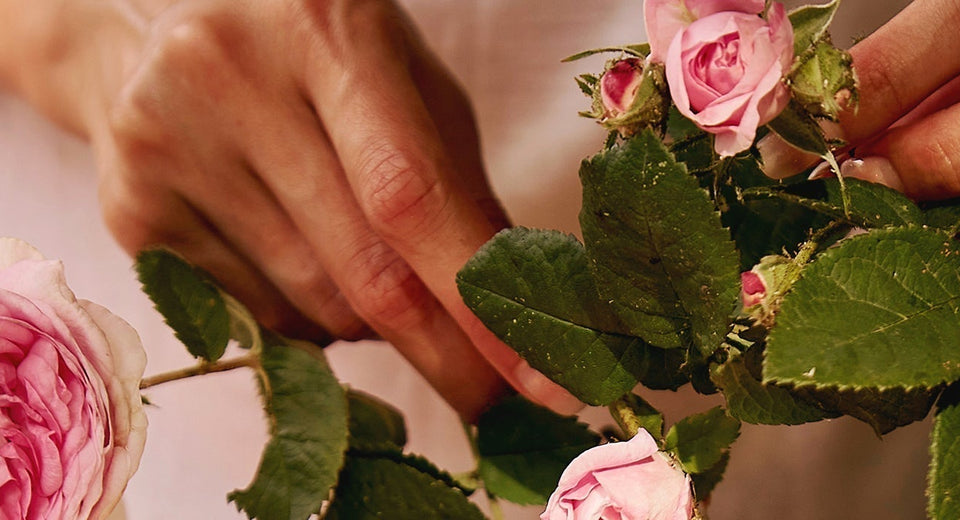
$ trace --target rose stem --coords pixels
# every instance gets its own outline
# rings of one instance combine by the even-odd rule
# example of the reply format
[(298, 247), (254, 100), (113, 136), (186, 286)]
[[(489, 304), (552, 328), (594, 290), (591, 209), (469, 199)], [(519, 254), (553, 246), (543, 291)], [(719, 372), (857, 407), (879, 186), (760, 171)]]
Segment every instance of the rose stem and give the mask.
[(141, 390), (169, 382), (210, 373), (222, 372), (244, 367), (255, 367), (258, 363), (258, 356), (253, 354), (243, 356), (228, 360), (209, 363), (203, 362), (193, 367), (189, 367), (148, 377), (143, 379), (140, 384)]

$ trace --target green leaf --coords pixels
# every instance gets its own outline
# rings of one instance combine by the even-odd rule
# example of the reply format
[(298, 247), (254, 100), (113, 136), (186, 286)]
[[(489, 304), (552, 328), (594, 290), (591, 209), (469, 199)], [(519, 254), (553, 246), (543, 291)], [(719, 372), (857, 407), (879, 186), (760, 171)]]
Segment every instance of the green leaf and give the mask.
[(807, 5), (790, 12), (788, 16), (793, 29), (794, 39), (794, 56), (800, 56), (813, 47), (813, 45), (826, 35), (829, 27), (839, 6), (840, 0), (834, 0), (826, 4), (818, 5)]
[(942, 401), (935, 419), (930, 450), (931, 458), (928, 480), (928, 515), (931, 520), (949, 520), (960, 518), (960, 399), (952, 392), (949, 400)]
[(824, 410), (812, 402), (795, 395), (787, 388), (770, 383), (761, 383), (760, 378), (760, 359), (752, 359), (760, 349), (751, 349), (745, 356), (732, 348), (727, 361), (720, 365), (714, 365), (711, 370), (711, 376), (716, 385), (721, 388), (726, 400), (728, 413), (733, 417), (750, 424), (787, 425), (794, 425), (817, 421), (839, 415)]
[(709, 355), (721, 344), (739, 293), (739, 273), (738, 258), (728, 231), (721, 226), (719, 214), (707, 194), (681, 163), (677, 163), (658, 137), (647, 129), (620, 146), (606, 151), (583, 163), (580, 170), (584, 199), (580, 219), (588, 256), (595, 275), (601, 298), (612, 302), (612, 308), (633, 334), (654, 345), (670, 348), (693, 345), (704, 355)]
[(506, 400), (487, 411), (478, 422), (477, 446), (479, 454), (479, 474), (488, 492), (505, 499), (520, 504), (545, 504), (556, 486), (562, 472), (575, 457), (598, 444), (600, 438), (573, 417), (560, 416), (548, 410), (518, 397)]
[(665, 437), (664, 451), (671, 452), (677, 457), (685, 472), (692, 474), (708, 472), (723, 459), (724, 454), (739, 435), (740, 421), (727, 415), (722, 408), (717, 407), (703, 413), (690, 416), (681, 420), (672, 426)]
[(194, 267), (173, 252), (163, 249), (151, 249), (140, 252), (137, 256), (136, 269), (144, 290), (175, 334), (193, 356), (212, 362), (217, 360), (223, 355), (230, 337), (230, 316), (220, 291), (211, 277), (203, 271)]
[(953, 200), (934, 203), (923, 209), (924, 224), (929, 226), (943, 229), (954, 235), (960, 228), (960, 200), (954, 199)]
[(398, 410), (381, 400), (370, 395), (350, 389), (347, 393), (349, 416), (350, 447), (361, 448), (374, 446), (389, 445), (401, 448), (407, 443), (405, 420)]
[(960, 250), (957, 243), (941, 232), (911, 227), (877, 230), (842, 241), (838, 246), (829, 249), (805, 269), (801, 278), (783, 300), (777, 323), (768, 337), (763, 372), (765, 380), (800, 385), (867, 387), (876, 388), (921, 386), (929, 388), (960, 378), (960, 267)]
[(691, 479), (693, 483), (697, 501), (703, 501), (707, 499), (715, 488), (722, 480), (724, 474), (729, 462), (730, 456), (729, 450), (722, 453), (720, 461), (712, 466), (709, 470), (698, 474), (692, 474)]
[(396, 459), (376, 457), (349, 456), (341, 473), (335, 496), (324, 518), (328, 520), (372, 520), (379, 519), (402, 520), (481, 520), (485, 517), (473, 504), (469, 502), (460, 490), (420, 469), (418, 463), (411, 464), (408, 459)]
[(271, 335), (267, 337), (261, 357), (261, 389), (270, 423), (270, 439), (264, 451), (256, 477), (247, 489), (232, 492), (227, 498), (250, 517), (262, 520), (302, 520), (319, 511), (330, 490), (335, 484), (344, 459), (348, 436), (347, 402), (342, 388), (316, 346)]
[(939, 389), (914, 388), (910, 389), (896, 388), (879, 389), (873, 388), (817, 388), (806, 386), (794, 390), (798, 395), (815, 402), (823, 409), (856, 418), (868, 424), (880, 436), (902, 426), (924, 419), (927, 415), (936, 399)]
[(656, 440), (663, 438), (664, 418), (662, 414), (639, 396), (635, 394), (627, 394), (613, 403), (609, 407), (612, 416), (628, 438), (633, 438), (642, 427)]
[(830, 152), (822, 129), (813, 117), (800, 105), (792, 99), (790, 103), (774, 120), (769, 122), (767, 126), (789, 144), (797, 149), (825, 157)]
[(784, 186), (761, 187), (744, 190), (743, 197), (748, 201), (776, 198), (812, 210), (835, 219), (844, 221), (855, 226), (871, 228), (920, 224), (924, 223), (924, 216), (918, 207), (909, 199), (897, 191), (882, 185), (852, 178), (844, 180), (850, 203), (848, 214), (844, 213), (843, 198), (839, 181), (834, 178), (810, 181)]
[(605, 53), (620, 53), (640, 58), (644, 58), (649, 54), (650, 50), (649, 44), (645, 43), (643, 44), (636, 44), (613, 47), (607, 47), (592, 49), (580, 52), (563, 59), (562, 62), (571, 62), (598, 54)]
[(647, 372), (664, 366), (663, 359), (639, 339), (624, 334), (625, 328), (599, 297), (582, 247), (573, 237), (559, 232), (515, 228), (499, 233), (476, 254), (457, 275), (457, 284), (465, 302), (492, 332), (513, 348), (534, 367), (587, 403), (605, 405), (632, 389)]

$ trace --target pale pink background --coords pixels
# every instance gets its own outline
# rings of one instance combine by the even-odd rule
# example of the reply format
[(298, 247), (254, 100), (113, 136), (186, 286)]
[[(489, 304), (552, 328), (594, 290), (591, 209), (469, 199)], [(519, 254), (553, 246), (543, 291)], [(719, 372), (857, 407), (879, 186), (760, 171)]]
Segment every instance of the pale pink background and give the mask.
[[(587, 48), (644, 41), (640, 1), (406, 0), (406, 4), (430, 41), (472, 94), (479, 115), (487, 163), (495, 189), (518, 224), (575, 231), (579, 202), (578, 163), (599, 148), (604, 135), (594, 124), (575, 115), (589, 104), (572, 82), (575, 74), (599, 70), (603, 59), (572, 64), (559, 64), (560, 58)], [(878, 440), (864, 424), (844, 419), (793, 428), (744, 426), (724, 483), (717, 490), (710, 511), (713, 520), (784, 519), (922, 519), (928, 423), (911, 426)], [(143, 338), (149, 355), (148, 374), (183, 367), (191, 362), (138, 289), (128, 260), (102, 226), (96, 201), (96, 175), (87, 145), (51, 126), (19, 101), (0, 93), (0, 234), (20, 237), (66, 263), (68, 280), (79, 296), (100, 302), (131, 322)], [(129, 520), (211, 520), (242, 518), (223, 498), (228, 491), (246, 485), (255, 470), (265, 433), (252, 377), (244, 372), (202, 378), (148, 391), (151, 401), (149, 438), (140, 471), (130, 484), (125, 500)], [(456, 417), (387, 344), (365, 342), (337, 345), (328, 351), (337, 374), (352, 385), (387, 399), (407, 412), (411, 451), (425, 454), (452, 471), (468, 470), (472, 463)], [(850, 0), (841, 7), (835, 41), (842, 43), (872, 30), (905, 3)], [(666, 409), (669, 421), (718, 403), (682, 392), (651, 394), (650, 399)], [(508, 519), (535, 519), (539, 510), (507, 507)], [(604, 410), (586, 410), (586, 419), (603, 423)]]

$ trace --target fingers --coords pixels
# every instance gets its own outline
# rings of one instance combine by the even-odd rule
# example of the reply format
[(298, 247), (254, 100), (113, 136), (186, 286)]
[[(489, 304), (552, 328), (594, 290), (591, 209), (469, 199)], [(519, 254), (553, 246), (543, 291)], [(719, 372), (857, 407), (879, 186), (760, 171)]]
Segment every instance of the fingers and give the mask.
[(856, 167), (848, 167), (846, 175), (879, 182), (895, 188), (902, 187), (902, 191), (910, 197), (919, 200), (938, 200), (960, 196), (960, 105), (955, 104), (928, 116), (894, 128), (876, 141), (857, 151)]
[[(855, 147), (876, 137), (923, 102), (926, 98), (947, 84), (960, 73), (960, 40), (952, 33), (960, 20), (960, 3), (952, 0), (922, 0), (911, 4), (884, 26), (851, 49), (860, 89), (860, 103), (856, 110), (847, 110), (840, 115), (840, 127), (827, 130), (828, 137), (840, 137)], [(770, 177), (781, 178), (797, 173), (815, 162), (816, 158), (791, 149), (777, 138), (765, 138), (759, 145), (764, 164), (764, 169)]]
[[(435, 97), (436, 91), (421, 92), (410, 77), (412, 64), (401, 56), (411, 43), (404, 34), (370, 32), (368, 25), (356, 34), (351, 34), (352, 27), (343, 28), (347, 38), (358, 38), (357, 54), (336, 74), (319, 67), (305, 79), (305, 88), (324, 124), (345, 173), (342, 197), (357, 201), (358, 220), (368, 221), (371, 232), (399, 255), (392, 266), (402, 272), (410, 289), (416, 278), (468, 335), (470, 340), (510, 383), (522, 391), (542, 387), (544, 378), (522, 370), (519, 356), (488, 333), (462, 301), (455, 284), (456, 273), (497, 228), (474, 198), (489, 198), (477, 158), (465, 166), (448, 155), (439, 129), (450, 131), (451, 125), (443, 113), (432, 116), (423, 100)], [(556, 408), (569, 410), (572, 398), (553, 384), (550, 392), (525, 391), (529, 397)], [(444, 379), (458, 378), (462, 375), (449, 372), (450, 364), (438, 377)], [(469, 351), (467, 337), (457, 333), (455, 341)], [(421, 79), (429, 75), (428, 65), (422, 65)], [(320, 229), (325, 223), (317, 221), (310, 229)], [(397, 345), (402, 351), (411, 352), (411, 346)], [(468, 139), (464, 144), (476, 148), (477, 143)]]
[(392, 343), (465, 418), (474, 419), (503, 388), (499, 377), (473, 347), (469, 340), (402, 257), (381, 239), (368, 224), (355, 198), (338, 161), (315, 124), (291, 124), (295, 119), (287, 119), (287, 131), (273, 134), (277, 138), (268, 143), (262, 142), (251, 151), (251, 163), (296, 225), (306, 236), (321, 263), (340, 289), (352, 308), (383, 337)]
[(194, 263), (215, 274), (226, 290), (248, 304), (251, 310), (266, 326), (323, 344), (329, 343), (333, 338), (294, 308), (261, 272), (224, 242), (202, 217), (182, 199), (158, 186), (133, 185), (120, 182), (123, 176), (103, 176), (99, 187), (105, 221), (122, 247), (132, 255), (146, 248), (163, 245), (174, 248)]

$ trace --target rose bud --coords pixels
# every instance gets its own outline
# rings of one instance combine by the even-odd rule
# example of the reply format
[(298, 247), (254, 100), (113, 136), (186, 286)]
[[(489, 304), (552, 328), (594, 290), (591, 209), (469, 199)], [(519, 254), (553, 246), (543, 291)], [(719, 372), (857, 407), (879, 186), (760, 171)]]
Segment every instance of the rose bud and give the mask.
[(695, 517), (694, 498), (690, 477), (681, 470), (663, 453), (658, 450), (657, 442), (642, 428), (633, 438), (625, 442), (610, 443), (587, 450), (572, 461), (562, 474), (557, 488), (551, 496), (545, 510), (540, 516), (541, 520), (596, 520), (610, 518), (625, 520), (689, 520)]
[(755, 271), (751, 270), (746, 272), (741, 273), (741, 299), (744, 308), (750, 308), (762, 302), (766, 295), (767, 291), (767, 286), (761, 275)]
[(627, 58), (608, 62), (602, 75), (591, 82), (581, 82), (581, 88), (592, 97), (592, 108), (590, 112), (582, 112), (581, 115), (595, 119), (606, 128), (617, 132), (624, 137), (632, 135), (644, 127), (661, 127), (666, 117), (669, 101), (663, 64), (644, 65), (639, 58)]
[(0, 398), (0, 476), (0, 519), (103, 520), (110, 514), (139, 463), (144, 446), (146, 421), (138, 386), (147, 360), (138, 336), (127, 323), (96, 304), (76, 299), (66, 284), (61, 262), (45, 260), (35, 249), (20, 240), (0, 239), (0, 385), (4, 397)]
[(769, 255), (764, 257), (749, 271), (741, 273), (741, 301), (744, 315), (767, 327), (772, 326), (774, 318), (780, 306), (780, 300), (789, 289), (799, 273), (799, 267), (788, 257), (776, 255)]
[(615, 118), (629, 111), (635, 100), (643, 78), (643, 64), (638, 58), (630, 58), (615, 62), (612, 66), (605, 71), (600, 80), (600, 87), (601, 101), (604, 108), (604, 118)]

